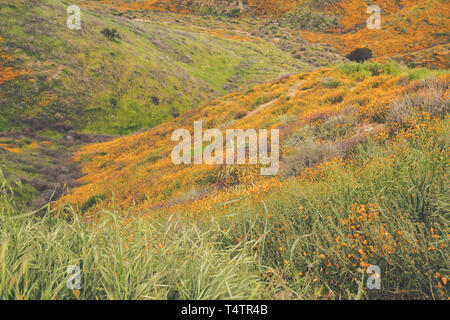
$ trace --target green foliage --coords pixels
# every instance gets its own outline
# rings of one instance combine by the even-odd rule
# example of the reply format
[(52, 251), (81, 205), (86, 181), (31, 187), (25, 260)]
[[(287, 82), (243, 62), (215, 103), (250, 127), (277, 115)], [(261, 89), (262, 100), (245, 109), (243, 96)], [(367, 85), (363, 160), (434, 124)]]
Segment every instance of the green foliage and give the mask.
[(112, 28), (103, 28), (101, 32), (101, 34), (102, 34), (111, 41), (115, 41), (118, 39), (120, 39), (120, 35), (117, 31), (116, 29)]
[[(9, 157), (0, 157), (0, 185), (2, 185), (3, 196), (10, 195), (10, 200), (14, 202), (14, 206), (17, 208), (23, 209), (27, 207), (37, 192), (34, 187), (27, 183), (22, 184), (19, 177), (36, 175), (36, 173), (29, 165), (17, 162), (22, 160), (21, 156), (12, 155)], [(6, 205), (5, 209), (9, 209)]]
[(436, 77), (440, 75), (441, 74), (445, 73), (445, 71), (436, 70), (432, 70), (424, 68), (418, 68), (414, 69), (410, 69), (408, 73), (408, 79), (411, 81), (420, 80), (424, 79), (428, 77)]
[(13, 188), (7, 179), (6, 179), (2, 170), (0, 170), (0, 217), (5, 217), (7, 218), (12, 216), (15, 214), (16, 206), (17, 206), (15, 201), (14, 192)]
[(240, 8), (236, 8), (232, 9), (228, 14), (230, 17), (237, 17), (241, 16), (242, 13), (241, 12)]
[(91, 197), (89, 199), (84, 202), (80, 208), (81, 212), (84, 213), (88, 210), (93, 206), (101, 202), (101, 201), (106, 199), (106, 195), (102, 194), (98, 194)]
[(373, 76), (377, 76), (381, 74), (394, 75), (398, 75), (402, 72), (402, 68), (399, 64), (393, 63), (389, 63), (385, 64), (379, 63), (363, 62), (365, 63), (349, 63), (345, 64), (340, 67), (342, 71), (347, 75), (351, 76), (359, 80), (362, 80), (369, 77)]

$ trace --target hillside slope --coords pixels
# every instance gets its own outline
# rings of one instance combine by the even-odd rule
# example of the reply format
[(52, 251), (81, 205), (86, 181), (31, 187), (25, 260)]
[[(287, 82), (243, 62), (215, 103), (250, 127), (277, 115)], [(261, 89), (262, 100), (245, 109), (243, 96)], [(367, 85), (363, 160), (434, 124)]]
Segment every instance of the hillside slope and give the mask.
[[(125, 12), (132, 11), (137, 12), (142, 9), (158, 11), (188, 12), (205, 13), (217, 15), (229, 14), (238, 10), (243, 19), (249, 17), (268, 17), (278, 20), (277, 24), (293, 29), (303, 30), (302, 36), (308, 40), (331, 45), (343, 54), (347, 54), (357, 47), (370, 47), (378, 59), (383, 60), (390, 58), (405, 62), (411, 66), (425, 66), (437, 68), (449, 68), (449, 32), (443, 31), (449, 29), (450, 17), (449, 10), (444, 9), (449, 5), (446, 0), (381, 0), (373, 3), (363, 0), (323, 0), (315, 1), (307, 0), (285, 1), (261, 0), (236, 1), (232, 2), (219, 0), (209, 1), (160, 0), (142, 1), (133, 1), (104, 1), (113, 4), (120, 10)], [(370, 4), (378, 5), (381, 10), (381, 29), (367, 29), (366, 22), (370, 15), (367, 11)]]
[[(207, 103), (216, 97), (303, 70), (343, 61), (343, 57), (332, 50), (302, 39), (298, 35), (280, 36), (283, 30), (266, 24), (265, 20), (256, 21), (233, 18), (144, 11), (134, 12), (118, 12), (115, 6), (97, 1), (81, 2), (81, 30), (69, 30), (66, 26), (68, 4), (53, 0), (31, 1), (14, 0), (0, 4), (0, 117), (0, 167), (12, 181), (21, 180), (26, 186), (20, 193), (22, 200), (34, 209), (57, 197), (76, 184), (75, 180), (80, 174), (76, 166), (69, 162), (71, 150), (83, 143), (106, 140), (108, 136), (97, 137), (97, 134), (122, 135), (153, 127), (177, 117), (185, 111)], [(116, 30), (121, 38), (110, 40), (101, 33), (106, 28)]]
[[(383, 11), (382, 30), (367, 32), (365, 8), (374, 1), (356, 0), (234, 0), (82, 0), (82, 31), (65, 29), (66, 3), (55, 0), (11, 0), (0, 5), (0, 132), (0, 159), (0, 299), (192, 299), (196, 300), (215, 299), (449, 299), (449, 252), (450, 183), (449, 166), (450, 126), (450, 76), (448, 68), (448, 13), (444, 11), (447, 0), (378, 0)], [(266, 141), (276, 175), (263, 177), (261, 164), (174, 164), (173, 147), (187, 146), (197, 135), (193, 127), (201, 122), (204, 130), (213, 128), (218, 141), (226, 129), (269, 129), (270, 141), (242, 140), (249, 149), (241, 153), (249, 163), (250, 148)], [(360, 45), (370, 47), (377, 55), (371, 62), (351, 63), (341, 57)], [(67, 266), (78, 266), (82, 272), (82, 289), (67, 289)], [(186, 150), (188, 159), (203, 151), (205, 161), (214, 157), (206, 140)], [(435, 68), (410, 68), (401, 62)], [(175, 142), (180, 128), (186, 140)], [(120, 137), (93, 133), (128, 134)], [(121, 38), (111, 39), (114, 29)]]
[[(132, 204), (124, 209), (120, 206), (125, 196), (120, 188), (115, 189), (118, 205), (105, 193), (91, 198), (79, 208), (57, 208), (41, 218), (22, 213), (0, 170), (0, 227), (3, 277), (10, 286), (0, 286), (0, 298), (5, 299), (300, 299), (449, 299), (448, 246), (449, 183), (448, 165), (449, 148), (449, 75), (422, 81), (409, 81), (433, 74), (420, 70), (401, 71), (392, 66), (367, 64), (345, 66), (340, 69), (327, 69), (311, 74), (304, 74), (273, 84), (296, 100), (310, 97), (308, 90), (314, 88), (320, 92), (350, 85), (344, 98), (351, 105), (346, 109), (325, 107), (325, 112), (313, 113), (285, 141), (289, 147), (298, 149), (291, 161), (291, 169), (301, 169), (300, 175), (284, 180), (249, 181), (244, 185), (201, 197), (187, 205), (159, 207), (160, 217), (135, 214), (149, 212)], [(124, 175), (113, 161), (97, 166), (112, 151), (122, 160), (132, 164), (116, 142), (86, 148), (82, 154), (91, 179), (98, 170), (115, 185)], [(157, 130), (149, 133), (119, 140), (138, 156), (140, 149), (152, 150), (147, 143), (160, 141)], [(68, 290), (65, 285), (67, 278), (66, 267), (74, 263), (81, 265), (86, 278), (82, 290)], [(347, 153), (348, 148), (339, 148), (346, 157), (321, 160), (321, 155), (331, 141), (336, 146), (358, 146)], [(365, 286), (369, 281), (375, 265), (382, 284), (374, 290)], [(268, 119), (264, 111), (282, 100), (271, 100), (253, 109), (263, 113), (254, 120)], [(126, 168), (134, 187), (147, 185)], [(378, 132), (373, 139), (345, 139), (347, 132), (352, 137), (358, 131), (369, 138)], [(330, 90), (329, 101), (339, 105), (338, 91)], [(394, 102), (385, 91), (403, 93)], [(157, 183), (149, 179), (147, 189), (150, 194)], [(116, 176), (104, 169), (111, 165), (118, 169)], [(195, 179), (192, 169), (186, 167), (187, 179)], [(158, 155), (149, 155), (147, 162), (158, 161)], [(149, 172), (155, 174), (154, 167), (144, 163)], [(366, 99), (373, 108), (364, 108)], [(321, 78), (332, 75), (340, 79)], [(146, 173), (138, 168), (135, 173)], [(91, 187), (101, 184), (96, 180)], [(307, 138), (313, 138), (314, 146)]]
[[(252, 265), (274, 299), (303, 299), (307, 298), (336, 299), (448, 299), (448, 241), (449, 183), (448, 165), (450, 92), (448, 74), (419, 69), (409, 69), (393, 64), (364, 63), (344, 65), (296, 75), (218, 99), (209, 105), (197, 108), (175, 120), (143, 133), (84, 147), (75, 156), (85, 175), (80, 181), (83, 185), (73, 190), (72, 194), (61, 199), (59, 209), (64, 214), (76, 212), (89, 221), (102, 221), (116, 217), (109, 212), (118, 212), (127, 252), (129, 247), (142, 248), (134, 239), (135, 232), (128, 233), (125, 229), (133, 225), (139, 226), (160, 221), (178, 222), (176, 234), (188, 226), (197, 225), (202, 234), (212, 234), (218, 251), (227, 248), (241, 249), (258, 259)], [(191, 133), (194, 120), (204, 120), (204, 128), (280, 128), (282, 169), (276, 177), (260, 177), (259, 165), (175, 165), (171, 162), (170, 153), (175, 144), (169, 140), (173, 130), (186, 127)], [(377, 265), (382, 271), (382, 290), (369, 290), (364, 286), (370, 265)], [(159, 241), (153, 247), (152, 255), (161, 256), (171, 246), (170, 231), (162, 235), (152, 236)], [(187, 254), (178, 260), (186, 261)]]
[[(226, 96), (184, 114), (177, 119), (140, 134), (132, 135), (100, 144), (84, 146), (74, 159), (81, 163), (84, 176), (80, 181), (83, 185), (75, 189), (63, 202), (84, 205), (98, 198), (125, 208), (136, 205), (136, 210), (145, 212), (159, 207), (179, 204), (183, 206), (221, 189), (249, 182), (264, 185), (270, 178), (261, 179), (258, 166), (174, 165), (171, 160), (171, 150), (176, 144), (170, 141), (173, 130), (184, 128), (193, 133), (194, 121), (203, 120), (203, 128), (236, 129), (259, 128), (279, 128), (283, 146), (280, 151), (285, 162), (294, 148), (288, 143), (297, 132), (312, 130), (312, 149), (304, 152), (320, 153), (321, 147), (334, 146), (334, 156), (344, 157), (361, 141), (383, 129), (391, 102), (407, 89), (411, 79), (424, 76), (430, 72), (418, 70), (404, 70), (395, 65), (368, 64), (363, 67), (351, 64), (288, 77), (284, 79), (261, 85), (247, 91)], [(296, 174), (301, 168), (293, 168), (285, 163), (282, 167), (282, 175)], [(324, 160), (320, 157), (315, 161)], [(318, 127), (313, 129), (316, 122)]]
[[(366, 1), (243, 1), (244, 14), (231, 19), (225, 14), (240, 4), (226, 1), (83, 1), (83, 30), (69, 31), (64, 24), (67, 16), (65, 4), (52, 0), (33, 2), (14, 0), (0, 6), (0, 34), (3, 40), (0, 44), (8, 59), (0, 59), (3, 70), (14, 71), (15, 75), (0, 82), (1, 101), (4, 106), (0, 115), (0, 131), (23, 128), (45, 131), (49, 130), (66, 132), (72, 129), (93, 133), (126, 134), (163, 123), (196, 106), (224, 94), (276, 78), (283, 74), (294, 73), (312, 66), (320, 66), (344, 61), (335, 51), (344, 56), (357, 47), (370, 47), (379, 61), (394, 60), (404, 62), (410, 66), (424, 66), (436, 68), (449, 68), (449, 36), (447, 32), (450, 19), (443, 0), (405, 0), (401, 1), (385, 0), (376, 3), (382, 8), (382, 29), (368, 30), (364, 24), (368, 17)], [(122, 39), (110, 41), (100, 33), (105, 27), (117, 29)], [(185, 12), (209, 14), (197, 16)]]
[[(278, 77), (282, 74), (295, 72), (309, 66), (262, 39), (226, 37), (198, 31), (188, 26), (177, 26), (175, 20), (170, 24), (154, 20), (142, 22), (115, 15), (105, 9), (86, 6), (82, 8), (82, 30), (69, 30), (66, 26), (67, 6), (59, 1), (50, 0), (36, 1), (13, 0), (0, 4), (0, 32), (2, 49), (10, 58), (0, 60), (5, 70), (13, 69), (26, 74), (0, 83), (2, 111), (0, 117), (0, 131), (20, 128), (67, 131), (71, 129), (93, 132), (124, 134), (164, 122), (197, 105), (243, 86), (249, 86)], [(101, 32), (105, 27), (117, 29), (121, 39), (110, 41)]]
[(305, 31), (302, 35), (309, 40), (332, 44), (344, 54), (348, 54), (356, 47), (369, 47), (380, 62), (390, 59), (403, 62), (412, 67), (425, 66), (440, 69), (450, 69), (450, 56), (449, 45), (450, 35), (447, 31), (450, 27), (450, 15), (448, 8), (448, 1), (442, 0), (429, 0), (425, 1), (413, 0), (396, 1), (388, 0), (375, 3), (381, 8), (381, 29), (368, 29), (365, 22), (370, 15), (366, 13), (367, 5), (365, 1), (358, 1), (342, 0), (324, 10), (337, 12), (341, 26), (326, 33), (311, 32)]

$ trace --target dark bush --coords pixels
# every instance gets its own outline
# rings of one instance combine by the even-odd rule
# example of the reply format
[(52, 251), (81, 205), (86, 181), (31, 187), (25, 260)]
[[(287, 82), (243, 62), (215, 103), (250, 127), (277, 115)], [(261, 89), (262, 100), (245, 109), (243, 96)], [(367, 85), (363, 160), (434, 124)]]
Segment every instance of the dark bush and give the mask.
[(368, 48), (358, 48), (356, 49), (346, 56), (346, 58), (352, 61), (359, 62), (363, 62), (373, 57), (372, 51)]
[(154, 105), (159, 105), (160, 103), (160, 99), (156, 96), (152, 96), (151, 99)]
[(176, 107), (172, 106), (171, 106), (169, 111), (171, 115), (175, 118), (179, 117), (180, 116), (180, 112)]
[(102, 29), (101, 33), (110, 40), (113, 41), (117, 39), (120, 39), (120, 36), (116, 29), (112, 28), (111, 29), (107, 28), (103, 28), (105, 29)]

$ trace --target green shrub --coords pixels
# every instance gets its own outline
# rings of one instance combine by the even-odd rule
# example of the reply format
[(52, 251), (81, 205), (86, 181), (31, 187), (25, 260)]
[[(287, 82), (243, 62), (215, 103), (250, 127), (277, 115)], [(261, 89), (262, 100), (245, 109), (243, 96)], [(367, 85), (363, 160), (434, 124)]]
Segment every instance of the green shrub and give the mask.
[(84, 213), (88, 210), (93, 206), (98, 203), (106, 199), (106, 195), (104, 194), (99, 194), (91, 197), (85, 202), (84, 202), (80, 208), (81, 212)]
[(103, 28), (101, 32), (101, 34), (102, 34), (111, 41), (115, 41), (116, 39), (120, 39), (120, 35), (116, 29), (112, 28)]
[(324, 79), (323, 83), (322, 83), (324, 87), (331, 89), (332, 88), (336, 88), (340, 85), (340, 81), (335, 79), (327, 78), (328, 79)]
[(230, 17), (237, 17), (241, 16), (242, 13), (241, 12), (240, 8), (236, 8), (232, 9), (228, 14)]
[(363, 63), (348, 63), (341, 66), (340, 68), (345, 74), (353, 77), (359, 80), (363, 80), (368, 77), (373, 76), (377, 76), (381, 74), (394, 75), (398, 75), (401, 73), (401, 69), (400, 65), (393, 63), (384, 64), (378, 63), (365, 62)]

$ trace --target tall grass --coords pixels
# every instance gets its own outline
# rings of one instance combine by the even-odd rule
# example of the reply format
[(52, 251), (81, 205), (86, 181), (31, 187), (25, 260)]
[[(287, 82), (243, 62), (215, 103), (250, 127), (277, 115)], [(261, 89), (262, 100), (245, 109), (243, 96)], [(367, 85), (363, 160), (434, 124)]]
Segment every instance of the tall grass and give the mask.
[[(260, 258), (264, 267), (261, 276), (269, 281), (283, 284), (290, 297), (305, 298), (324, 296), (328, 298), (349, 299), (359, 298), (396, 299), (408, 298), (421, 299), (446, 299), (448, 295), (447, 283), (449, 274), (448, 229), (450, 206), (448, 164), (449, 124), (447, 120), (419, 120), (411, 131), (398, 133), (394, 139), (380, 139), (361, 146), (349, 161), (333, 160), (325, 163), (294, 180), (281, 190), (273, 190), (263, 197), (265, 201), (255, 202), (250, 196), (247, 204), (231, 208), (223, 219), (223, 242), (230, 244), (255, 242), (254, 250)], [(370, 265), (378, 265), (381, 269), (382, 290), (368, 290), (366, 283), (369, 275), (365, 272)]]
[[(94, 225), (73, 211), (66, 212), (71, 216), (50, 213), (40, 218), (30, 214), (11, 216), (13, 209), (11, 199), (3, 189), (2, 196), (0, 231), (0, 299), (247, 299), (268, 297), (267, 290), (262, 290), (265, 286), (258, 278), (255, 267), (255, 257), (248, 253), (245, 247), (220, 248), (217, 244), (217, 234), (211, 230), (202, 230), (194, 224), (185, 224), (171, 219), (151, 222), (141, 218), (127, 218), (122, 214), (103, 212), (102, 222)], [(66, 283), (69, 278), (67, 270), (72, 264), (81, 268), (81, 290), (69, 290)]]

